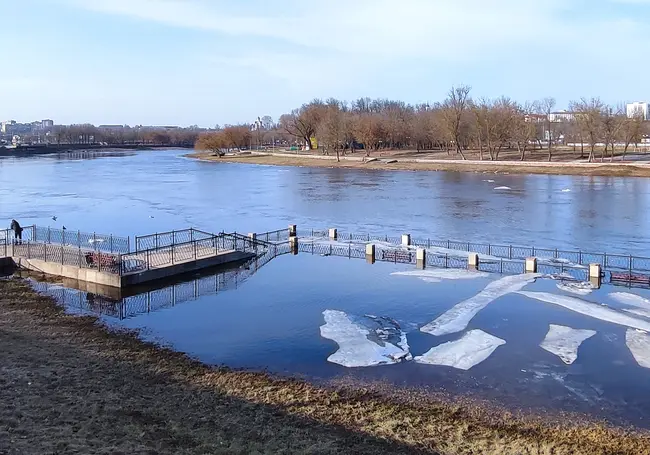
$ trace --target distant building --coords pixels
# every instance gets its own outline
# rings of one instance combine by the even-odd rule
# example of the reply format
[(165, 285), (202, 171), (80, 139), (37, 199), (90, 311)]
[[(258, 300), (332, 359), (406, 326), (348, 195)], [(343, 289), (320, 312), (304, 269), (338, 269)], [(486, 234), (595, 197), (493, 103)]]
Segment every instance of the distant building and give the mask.
[(536, 123), (541, 123), (546, 121), (546, 115), (538, 114), (526, 114), (524, 118), (525, 122)]
[(549, 114), (548, 119), (551, 123), (570, 122), (575, 119), (575, 113), (570, 111), (562, 110), (563, 111), (552, 112)]
[(49, 119), (45, 119), (41, 121), (41, 125), (40, 125), (42, 129), (50, 129), (54, 127), (54, 123), (53, 120)]
[(649, 120), (650, 118), (649, 104), (646, 102), (633, 102), (635, 103), (630, 103), (626, 105), (626, 113), (628, 118), (633, 118), (639, 116), (644, 120)]
[(125, 126), (123, 125), (100, 125), (99, 124), (98, 129), (108, 131), (121, 131), (125, 129)]
[(14, 126), (16, 125), (16, 121), (12, 120), (7, 121), (3, 122), (0, 125), (0, 132), (3, 134), (11, 134)]

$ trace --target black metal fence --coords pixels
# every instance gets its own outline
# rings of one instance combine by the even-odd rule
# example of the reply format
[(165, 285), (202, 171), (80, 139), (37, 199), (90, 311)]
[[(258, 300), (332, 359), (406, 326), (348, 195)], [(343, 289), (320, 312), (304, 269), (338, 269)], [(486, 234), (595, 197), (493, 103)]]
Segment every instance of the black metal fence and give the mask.
[(91, 312), (121, 319), (167, 308), (203, 297), (238, 287), (274, 258), (289, 251), (285, 246), (274, 246), (235, 269), (179, 283), (163, 288), (128, 297), (118, 301), (98, 295), (43, 282), (32, 280), (32, 286), (37, 291), (51, 296), (70, 310), (85, 313)]
[(31, 240), (42, 243), (64, 245), (104, 252), (109, 253), (128, 253), (130, 250), (130, 237), (115, 236), (111, 234), (90, 233), (77, 230), (61, 229), (48, 227), (32, 226), (33, 234)]
[(276, 243), (281, 242), (288, 241), (289, 237), (289, 229), (282, 229), (278, 230), (261, 233), (257, 233), (256, 236), (257, 239), (268, 243)]
[(10, 244), (6, 246), (7, 251), (6, 255), (8, 255), (19, 258), (34, 259), (54, 263), (82, 268), (95, 269), (103, 272), (116, 274), (120, 273), (121, 255), (117, 254), (105, 253), (101, 251), (88, 251), (74, 246), (32, 242), (27, 241), (17, 244)]
[[(523, 260), (529, 257), (538, 257), (538, 262), (552, 265), (579, 266), (587, 266), (592, 263), (598, 263), (606, 270), (650, 272), (650, 257), (636, 256), (628, 254), (616, 254), (566, 250), (554, 248), (524, 247), (526, 246), (467, 242), (448, 240), (410, 238), (411, 246), (425, 248), (430, 252), (445, 254), (445, 250), (453, 256), (453, 253), (469, 252), (478, 253), (484, 260), (497, 260), (501, 259), (516, 260)], [(337, 232), (337, 242), (348, 243), (382, 243), (395, 246), (401, 245), (402, 238), (394, 236), (365, 234), (358, 234), (346, 232)], [(299, 231), (302, 236), (309, 236), (313, 238), (329, 238), (329, 230), (319, 230), (311, 229)]]
[(159, 248), (175, 246), (175, 245), (188, 243), (197, 240), (208, 240), (216, 235), (193, 228), (189, 228), (189, 229), (177, 230), (135, 237), (135, 251), (137, 252)]

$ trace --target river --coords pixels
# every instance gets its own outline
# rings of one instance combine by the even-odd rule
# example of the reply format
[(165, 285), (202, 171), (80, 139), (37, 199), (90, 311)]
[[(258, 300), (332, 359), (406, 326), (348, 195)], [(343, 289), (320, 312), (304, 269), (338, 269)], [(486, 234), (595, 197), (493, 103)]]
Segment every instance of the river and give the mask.
[[(108, 324), (142, 330), (142, 336), (171, 346), (209, 363), (302, 375), (318, 380), (382, 381), (399, 386), (459, 392), (519, 408), (583, 412), (645, 427), (650, 418), (650, 368), (642, 365), (650, 356), (644, 329), (650, 320), (650, 290), (603, 287), (578, 296), (547, 277), (512, 284), (507, 277), (488, 274), (449, 274), (434, 270), (417, 273), (409, 265), (376, 263), (300, 253), (278, 257), (244, 280), (221, 271), (124, 299), (132, 314), (112, 313), (104, 308), (102, 317)], [(301, 228), (330, 228), (395, 236), (407, 232), (416, 237), (631, 253), (650, 256), (649, 179), (632, 178), (483, 174), (434, 172), (393, 172), (205, 163), (182, 157), (184, 150), (146, 152), (115, 152), (0, 159), (0, 224), (17, 218), (21, 223), (119, 235), (147, 234), (192, 226), (209, 231), (263, 232), (296, 224)], [(37, 284), (38, 289), (56, 297), (71, 311), (87, 311), (97, 297), (55, 285)], [(409, 353), (393, 365), (362, 366), (390, 348), (395, 356)], [(571, 337), (563, 337), (558, 348), (554, 325), (572, 329), (571, 336), (583, 339), (571, 356)], [(429, 349), (454, 346), (442, 359)], [(641, 344), (632, 356), (630, 337)], [(465, 327), (457, 322), (474, 311)], [(401, 350), (400, 332), (409, 346)], [(548, 302), (560, 295), (560, 303)]]

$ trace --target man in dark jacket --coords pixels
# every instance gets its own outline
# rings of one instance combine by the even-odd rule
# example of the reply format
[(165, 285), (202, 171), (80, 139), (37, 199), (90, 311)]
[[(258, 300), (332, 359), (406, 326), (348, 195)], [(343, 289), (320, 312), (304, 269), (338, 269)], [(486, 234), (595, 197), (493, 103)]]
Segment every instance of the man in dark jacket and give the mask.
[(10, 227), (14, 232), (15, 242), (18, 243), (22, 243), (22, 233), (23, 229), (18, 222), (14, 219), (13, 219), (11, 223)]

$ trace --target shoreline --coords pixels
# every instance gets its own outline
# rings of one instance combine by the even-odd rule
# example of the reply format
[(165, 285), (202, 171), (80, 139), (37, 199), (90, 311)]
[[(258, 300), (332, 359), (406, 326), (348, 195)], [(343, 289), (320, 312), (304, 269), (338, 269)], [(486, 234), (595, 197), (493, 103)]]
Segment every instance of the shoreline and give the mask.
[[(196, 152), (185, 156), (203, 161), (263, 165), (309, 167), (316, 167), (402, 171), (444, 171), (482, 173), (564, 175), (634, 177), (650, 177), (650, 163), (628, 162), (601, 163), (512, 161), (475, 161), (441, 160), (410, 158), (395, 156), (386, 156), (371, 162), (363, 162), (363, 157), (341, 157), (341, 161), (337, 162), (334, 156), (276, 153), (253, 152), (249, 154), (235, 155), (230, 155), (219, 158), (208, 153)], [(397, 162), (387, 163), (393, 160)]]
[(579, 454), (610, 453), (650, 455), (650, 433), (566, 418), (567, 424), (517, 417), (510, 413), (480, 408), (463, 399), (427, 400), (408, 394), (395, 398), (352, 385), (339, 388), (320, 386), (301, 380), (206, 365), (170, 349), (139, 340), (135, 332), (110, 330), (95, 317), (67, 315), (53, 299), (35, 293), (24, 279), (0, 280), (0, 341), (4, 347), (1, 357), (3, 368), (1, 396), (4, 405), (0, 413), (0, 453), (94, 452), (99, 447), (125, 453), (152, 451), (159, 453), (283, 452), (288, 453), (379, 453), (512, 454)]

